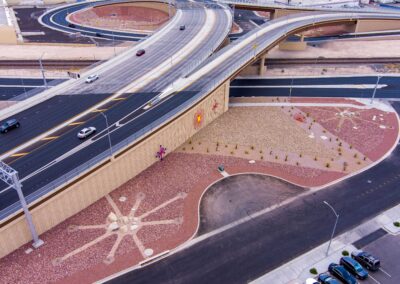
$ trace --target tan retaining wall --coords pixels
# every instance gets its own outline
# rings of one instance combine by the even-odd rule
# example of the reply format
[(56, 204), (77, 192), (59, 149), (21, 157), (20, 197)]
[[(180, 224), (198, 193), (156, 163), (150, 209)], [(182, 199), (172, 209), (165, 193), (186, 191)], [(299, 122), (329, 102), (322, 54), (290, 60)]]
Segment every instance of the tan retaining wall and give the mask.
[[(32, 216), (39, 234), (43, 233), (82, 210), (131, 179), (150, 166), (158, 161), (155, 156), (161, 144), (171, 152), (202, 128), (217, 118), (228, 109), (229, 89), (229, 83), (225, 83), (191, 109), (177, 117), (171, 122), (164, 125), (157, 131), (135, 145), (118, 153), (112, 161), (106, 161), (95, 170), (85, 176), (78, 178), (67, 187), (60, 189), (59, 193), (50, 198), (45, 196), (35, 204), (31, 205)], [(32, 239), (23, 215), (7, 224), (0, 224), (0, 259)]]
[(17, 40), (16, 33), (13, 26), (0, 26), (0, 44), (17, 44)]

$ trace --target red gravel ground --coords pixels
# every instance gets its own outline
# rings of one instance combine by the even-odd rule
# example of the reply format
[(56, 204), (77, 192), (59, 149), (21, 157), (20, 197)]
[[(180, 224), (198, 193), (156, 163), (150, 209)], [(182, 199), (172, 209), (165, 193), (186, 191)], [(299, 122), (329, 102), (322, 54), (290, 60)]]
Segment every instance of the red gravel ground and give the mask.
[(76, 12), (70, 15), (69, 20), (74, 23), (102, 28), (129, 30), (153, 30), (168, 21), (168, 13), (166, 13), (157, 9), (143, 7), (131, 6), (124, 4), (105, 5)]
[[(351, 145), (370, 159), (376, 161), (386, 154), (392, 147), (397, 138), (399, 131), (398, 119), (395, 113), (382, 111), (377, 109), (364, 109), (327, 107), (299, 107), (299, 109), (306, 113), (310, 113), (310, 116), (317, 120), (317, 122), (330, 132)], [(344, 119), (336, 114), (345, 110), (356, 114), (350, 119)], [(381, 128), (382, 124), (386, 128)]]
[[(135, 202), (139, 192), (145, 195), (136, 212), (136, 217), (183, 193), (187, 194), (184, 198), (180, 198), (145, 218), (141, 221), (174, 219), (181, 221), (175, 224), (170, 224), (142, 227), (137, 235), (144, 247), (154, 249), (154, 256), (166, 250), (173, 249), (191, 238), (197, 230), (199, 200), (204, 190), (212, 183), (222, 177), (217, 170), (217, 165), (224, 164), (226, 171), (231, 174), (245, 172), (257, 172), (277, 176), (302, 186), (318, 186), (344, 176), (343, 173), (290, 166), (266, 162), (259, 162), (249, 165), (248, 160), (239, 158), (196, 154), (172, 153), (162, 162), (157, 163), (133, 179), (111, 193), (112, 199), (121, 211), (123, 215), (127, 215)], [(136, 264), (145, 260), (131, 237), (126, 236), (120, 244), (115, 254), (115, 260), (110, 265), (103, 262), (115, 242), (116, 236), (112, 236), (85, 250), (65, 260), (59, 264), (53, 265), (54, 260), (63, 256), (104, 234), (105, 229), (79, 230), (67, 230), (73, 225), (91, 225), (104, 224), (109, 212), (114, 211), (105, 197), (94, 204), (42, 235), (45, 245), (36, 251), (29, 254), (23, 252), (30, 246), (28, 244), (0, 260), (0, 267), (1, 283), (42, 283), (47, 282), (70, 283), (89, 283)], [(125, 202), (119, 201), (120, 197), (127, 197)]]

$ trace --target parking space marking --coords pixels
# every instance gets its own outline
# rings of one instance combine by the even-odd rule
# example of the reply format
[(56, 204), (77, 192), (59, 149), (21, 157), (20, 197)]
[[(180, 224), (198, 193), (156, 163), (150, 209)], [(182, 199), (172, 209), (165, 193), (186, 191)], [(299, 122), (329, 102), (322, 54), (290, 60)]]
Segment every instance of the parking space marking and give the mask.
[(10, 156), (11, 157), (21, 157), (26, 155), (30, 153), (28, 152), (24, 152), (20, 153), (16, 153)]
[(115, 98), (111, 100), (113, 101), (117, 101), (126, 100), (126, 98), (118, 97), (120, 98)]
[(58, 138), (60, 136), (50, 136), (46, 137), (40, 140), (44, 141), (53, 140)]
[(370, 273), (368, 277), (370, 278), (378, 284), (382, 284), (380, 282), (373, 277), (372, 277)]
[(391, 275), (387, 272), (381, 268), (378, 269), (385, 274), (390, 278), (391, 278)]

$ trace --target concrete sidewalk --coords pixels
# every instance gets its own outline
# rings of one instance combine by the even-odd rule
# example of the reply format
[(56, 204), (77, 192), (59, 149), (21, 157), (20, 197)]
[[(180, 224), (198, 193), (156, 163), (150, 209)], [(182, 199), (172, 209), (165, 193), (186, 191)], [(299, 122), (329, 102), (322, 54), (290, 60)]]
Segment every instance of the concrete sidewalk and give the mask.
[(326, 255), (326, 251), (328, 246), (328, 242), (325, 243), (281, 266), (250, 283), (256, 284), (277, 283), (297, 284), (304, 283), (307, 278), (316, 277), (309, 272), (309, 269), (315, 267), (319, 273), (327, 271), (328, 266), (332, 261), (337, 263), (342, 255), (343, 250), (350, 252), (356, 249), (352, 244), (362, 238), (381, 228), (394, 235), (400, 234), (400, 228), (393, 225), (393, 221), (400, 221), (400, 204), (391, 209), (353, 229), (333, 239), (328, 257)]

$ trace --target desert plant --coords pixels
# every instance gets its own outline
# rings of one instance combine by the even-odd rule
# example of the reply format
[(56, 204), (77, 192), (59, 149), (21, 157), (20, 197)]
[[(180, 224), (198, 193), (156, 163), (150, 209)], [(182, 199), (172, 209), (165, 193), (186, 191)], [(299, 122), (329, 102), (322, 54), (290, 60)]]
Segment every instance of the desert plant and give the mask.
[(306, 115), (306, 117), (309, 117), (310, 115), (311, 114), (307, 112)]
[(252, 150), (254, 150), (254, 146), (253, 145), (249, 148)]
[(397, 227), (400, 227), (400, 222), (399, 221), (395, 221), (394, 223), (393, 221), (393, 225)]
[(341, 156), (342, 154), (342, 152), (339, 152), (338, 155)]
[(199, 140), (198, 145), (201, 145), (201, 141), (200, 142)]
[(246, 154), (250, 154), (249, 153), (247, 150), (243, 152)]
[(354, 147), (351, 145), (349, 145), (349, 149), (352, 149)]
[(300, 165), (299, 162), (296, 162), (296, 166), (299, 166)]
[(225, 148), (228, 148), (228, 145), (225, 144)]
[(234, 151), (231, 151), (230, 154), (233, 155), (234, 155)]
[(313, 267), (313, 268), (310, 269), (309, 272), (314, 275), (317, 275), (318, 273), (317, 269)]
[(352, 156), (355, 158), (359, 157), (358, 156), (358, 154), (356, 153)]
[(349, 252), (347, 250), (343, 250), (342, 253), (343, 256), (349, 256)]
[(191, 150), (194, 150), (194, 147), (192, 145)]
[(342, 142), (339, 142), (338, 146), (342, 146)]
[(262, 156), (260, 158), (262, 161), (264, 157)]
[(261, 154), (264, 152), (261, 150), (258, 152)]
[(367, 158), (365, 155), (363, 159), (365, 162)]
[(301, 152), (299, 155), (300, 158), (303, 156)]
[(284, 162), (285, 160), (285, 162), (288, 161), (288, 155), (286, 155), (285, 158)]
[(360, 165), (361, 163), (361, 161), (357, 161), (357, 164)]
[(276, 154), (275, 157), (276, 161), (278, 158), (278, 156)]
[(238, 149), (238, 145), (236, 143), (235, 148), (236, 149)]
[(330, 168), (330, 163), (328, 163), (330, 162), (326, 163), (325, 167), (326, 165), (326, 168)]
[(184, 147), (181, 149), (184, 151), (187, 149)]
[(209, 153), (209, 148), (208, 149), (207, 147), (206, 152)]
[(272, 149), (269, 154), (272, 155), (273, 153)]
[(192, 140), (189, 140), (188, 144), (192, 144)]
[(332, 140), (331, 136), (329, 139), (329, 142), (333, 141)]
[(315, 155), (314, 160), (315, 161), (319, 160), (318, 159)]

